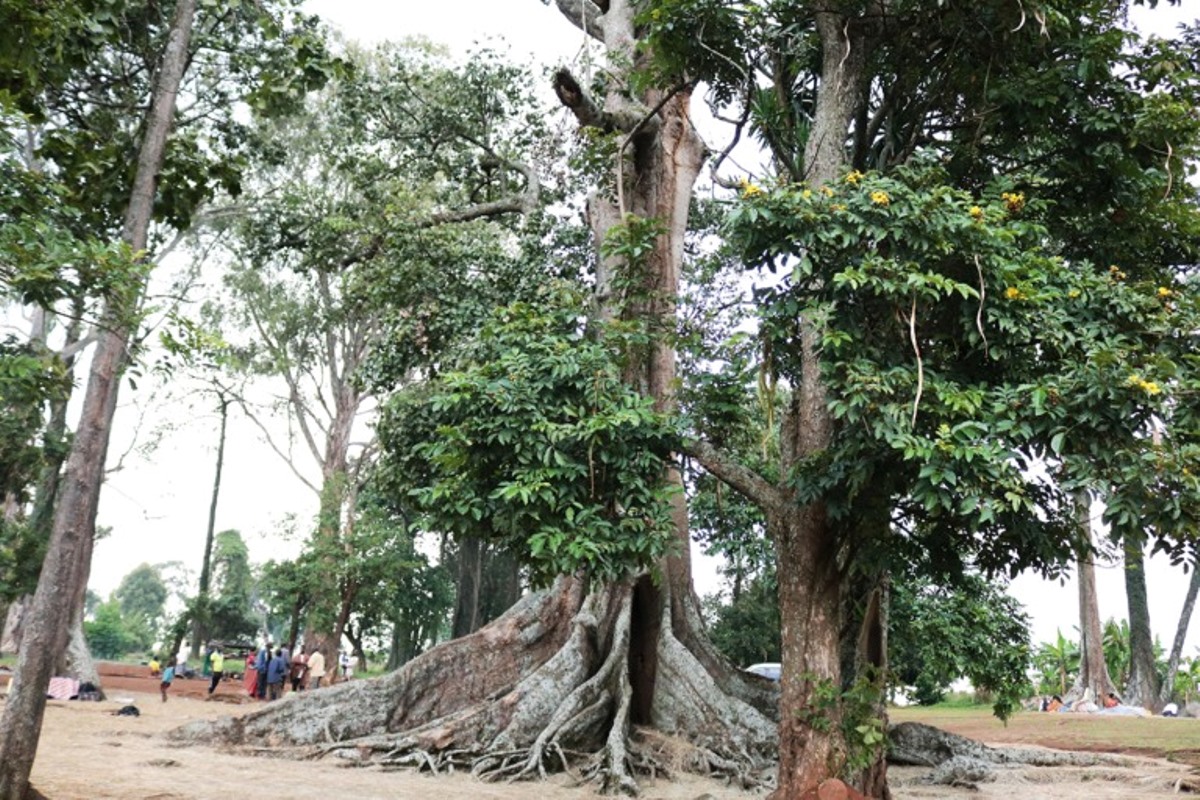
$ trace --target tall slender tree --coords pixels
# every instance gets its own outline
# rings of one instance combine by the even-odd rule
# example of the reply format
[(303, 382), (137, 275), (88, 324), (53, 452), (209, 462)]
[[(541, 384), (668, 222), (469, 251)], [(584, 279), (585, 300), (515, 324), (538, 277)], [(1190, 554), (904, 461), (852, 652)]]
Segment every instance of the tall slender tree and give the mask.
[[(60, 597), (81, 594), (89, 572), (94, 523), (109, 435), (130, 334), (129, 306), (112, 302), (105, 312), (106, 333), (101, 337), (93, 357), (83, 408), (68, 461), (65, 487), (57, 505), (49, 547), (29, 613), (15, 679), (0, 722), (0, 795), (7, 800), (25, 799), (45, 706), (45, 697), (57, 653), (64, 651), (73, 604), (62, 604)], [(176, 100), (186, 67), (195, 13), (194, 0), (178, 2), (158, 72), (121, 237), (134, 254), (146, 251), (157, 179), (174, 116)]]

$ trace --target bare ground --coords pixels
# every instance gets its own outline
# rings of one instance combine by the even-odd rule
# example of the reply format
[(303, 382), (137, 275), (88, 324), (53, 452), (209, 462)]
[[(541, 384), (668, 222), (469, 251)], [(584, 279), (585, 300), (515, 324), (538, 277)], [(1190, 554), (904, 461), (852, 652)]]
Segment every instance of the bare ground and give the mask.
[[(375, 798), (433, 798), (440, 800), (578, 800), (597, 796), (589, 787), (572, 787), (569, 776), (557, 776), (543, 784), (482, 783), (463, 773), (433, 777), (407, 771), (389, 772), (343, 766), (330, 761), (314, 762), (256, 756), (219, 747), (183, 746), (167, 740), (164, 733), (190, 720), (245, 712), (255, 706), (238, 702), (240, 693), (233, 684), (221, 686), (227, 702), (204, 702), (205, 683), (199, 680), (176, 682), (167, 704), (160, 701), (153, 678), (105, 678), (111, 698), (105, 702), (50, 701), (32, 778), (35, 785), (51, 800), (85, 800), (108, 798), (159, 800), (207, 800), (261, 791), (295, 800), (325, 800), (332, 796), (349, 796), (367, 800)], [(918, 781), (928, 770), (915, 768), (891, 769), (892, 785), (897, 799), (940, 798), (1099, 800), (1106, 798), (1178, 798), (1174, 787), (1198, 777), (1190, 766), (1134, 756), (1129, 767), (1023, 768), (1002, 772), (997, 782), (980, 785), (978, 789), (925, 786)], [(694, 776), (676, 775), (672, 779), (642, 780), (642, 797), (654, 800), (693, 800), (707, 794), (706, 800), (725, 800), (760, 796)], [(1173, 734), (1200, 741), (1200, 720), (1159, 720), (1167, 724), (1188, 724), (1192, 730), (1174, 729)], [(140, 717), (113, 716), (113, 711), (130, 701), (140, 709)], [(1002, 742), (1003, 735), (982, 737), (991, 742)]]

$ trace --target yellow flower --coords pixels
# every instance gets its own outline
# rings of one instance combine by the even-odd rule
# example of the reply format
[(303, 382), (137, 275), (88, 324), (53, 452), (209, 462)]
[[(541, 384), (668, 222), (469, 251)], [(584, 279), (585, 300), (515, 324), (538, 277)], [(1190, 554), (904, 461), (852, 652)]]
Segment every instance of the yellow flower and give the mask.
[(861, 181), (865, 174), (857, 170), (848, 173), (845, 179), (848, 184), (857, 185)]
[(836, 212), (840, 212), (844, 211), (848, 208), (845, 204), (835, 203), (830, 206), (831, 209)]
[(1126, 384), (1132, 387), (1139, 388), (1147, 394), (1153, 396), (1161, 393), (1161, 388), (1156, 382), (1144, 380), (1139, 374), (1133, 373), (1127, 379)]
[(1068, 291), (1068, 296), (1071, 300), (1080, 297), (1081, 293), (1079, 290), (1073, 290)]
[(1165, 299), (1170, 297), (1174, 294), (1172, 290), (1167, 287), (1159, 287), (1157, 291), (1158, 297)]
[(744, 179), (740, 182), (741, 192), (741, 197), (744, 199), (748, 199), (763, 193), (763, 190), (759, 187), (751, 183), (748, 180)]
[(974, 220), (979, 221), (983, 220), (984, 213), (981, 207), (977, 206), (972, 206), (969, 210), (969, 214)]
[(1025, 205), (1026, 199), (1024, 193), (1013, 193), (1005, 192), (1001, 194), (1001, 198), (1005, 203), (1008, 211), (1013, 214), (1019, 213)]
[(872, 192), (870, 195), (871, 202), (877, 205), (888, 206), (890, 203), (890, 197), (886, 192), (877, 190)]
[(833, 189), (826, 185), (819, 187), (822, 194), (827, 197), (832, 197), (835, 193)]
[(1110, 277), (1115, 281), (1123, 281), (1127, 276), (1125, 272), (1120, 269), (1117, 265), (1111, 265), (1109, 268)]
[(802, 199), (808, 200), (812, 198), (813, 194), (812, 189), (804, 189), (802, 192)]
[(1022, 292), (1016, 287), (1009, 286), (1005, 291), (1005, 297), (1009, 300), (1017, 300), (1022, 298)]

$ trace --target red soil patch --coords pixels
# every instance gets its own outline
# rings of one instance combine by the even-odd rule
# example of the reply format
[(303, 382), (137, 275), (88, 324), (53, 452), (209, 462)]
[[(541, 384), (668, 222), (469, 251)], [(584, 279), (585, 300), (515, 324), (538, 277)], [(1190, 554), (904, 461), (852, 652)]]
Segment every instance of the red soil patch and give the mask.
[[(105, 693), (111, 700), (127, 693), (158, 694), (160, 685), (160, 678), (151, 675), (148, 666), (111, 662), (98, 662), (97, 666)], [(199, 699), (207, 698), (211, 679), (198, 676), (194, 678), (175, 678), (169, 691), (169, 695)], [(214, 700), (233, 703), (259, 702), (248, 696), (240, 679), (225, 678), (218, 686), (213, 696)]]

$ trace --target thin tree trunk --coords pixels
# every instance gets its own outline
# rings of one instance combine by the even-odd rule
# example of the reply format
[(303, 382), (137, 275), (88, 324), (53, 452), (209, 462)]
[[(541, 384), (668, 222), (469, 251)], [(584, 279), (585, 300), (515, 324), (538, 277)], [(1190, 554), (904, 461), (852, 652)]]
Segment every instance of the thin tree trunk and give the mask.
[(1113, 682), (1109, 674), (1103, 650), (1103, 635), (1100, 620), (1095, 575), (1095, 567), (1091, 551), (1090, 514), (1090, 498), (1085, 491), (1075, 497), (1075, 512), (1082, 539), (1087, 544), (1081, 550), (1078, 560), (1078, 579), (1080, 630), (1080, 665), (1075, 684), (1067, 696), (1071, 699), (1089, 698), (1099, 704), (1113, 689)]
[(1159, 701), (1160, 707), (1170, 702), (1174, 691), (1174, 686), (1185, 641), (1198, 594), (1200, 590), (1200, 570), (1193, 566), (1191, 578), (1178, 623), (1176, 632), (1168, 660), (1166, 676), (1159, 695)]
[(1144, 707), (1156, 712), (1159, 710), (1159, 693), (1158, 676), (1156, 671), (1150, 622), (1142, 543), (1140, 539), (1127, 537), (1124, 544), (1125, 562), (1124, 574), (1129, 616), (1130, 644), (1130, 676), (1122, 699), (1126, 704)]
[(193, 622), (191, 654), (193, 658), (199, 658), (203, 641), (207, 638), (210, 615), (208, 606), (211, 575), (211, 562), (215, 533), (215, 522), (222, 477), (226, 440), (229, 399), (222, 391), (219, 399), (220, 427), (216, 465), (207, 524), (205, 544), (203, 553), (196, 612)]
[[(105, 309), (105, 329), (94, 355), (79, 422), (55, 516), (48, 551), (29, 614), (15, 677), (0, 723), (0, 800), (25, 800), (45, 709), (45, 695), (57, 655), (66, 647), (72, 608), (61, 599), (77, 595), (79, 581), (86, 578), (89, 565), (81, 561), (90, 555), (101, 482), (131, 324), (125, 309), (117, 305)], [(135, 254), (145, 251), (159, 171), (173, 119), (177, 93), (185, 71), (195, 11), (195, 0), (179, 0), (162, 58), (121, 236)]]
[(290, 652), (295, 653), (295, 648), (301, 623), (301, 616), (304, 609), (306, 597), (305, 592), (298, 592), (293, 607), (287, 640), (288, 648)]
[(28, 597), (19, 597), (3, 606), (3, 612), (0, 616), (0, 655), (6, 652), (15, 653), (19, 649), (20, 631), (20, 622), (23, 615), (23, 609)]

